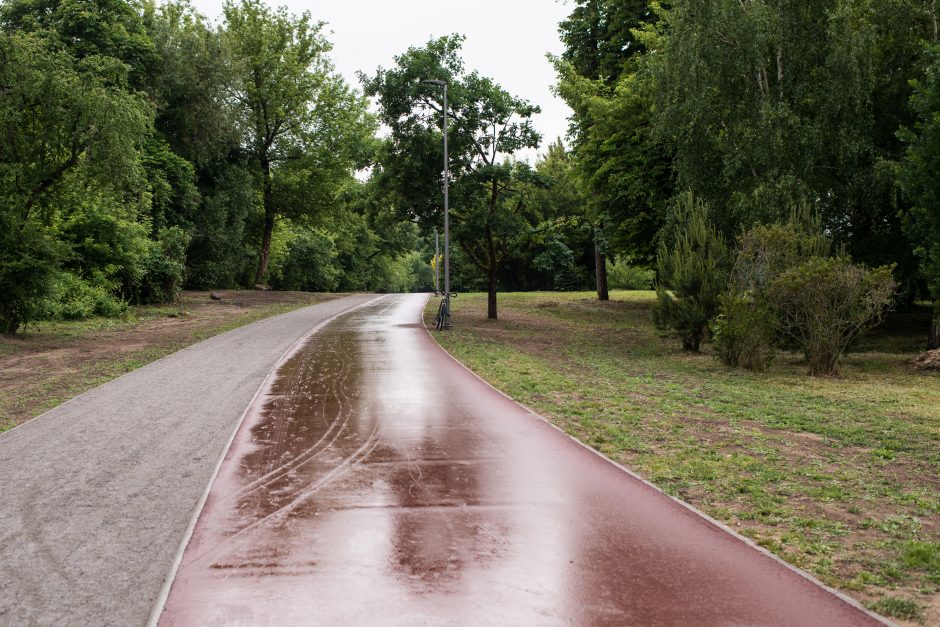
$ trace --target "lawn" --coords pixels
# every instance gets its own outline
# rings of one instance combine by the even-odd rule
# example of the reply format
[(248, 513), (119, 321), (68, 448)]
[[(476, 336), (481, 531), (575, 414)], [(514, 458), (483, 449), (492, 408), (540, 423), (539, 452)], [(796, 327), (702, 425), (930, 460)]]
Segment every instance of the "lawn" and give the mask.
[[(453, 301), (453, 330), (434, 334), (443, 347), (492, 384), (532, 408), (574, 436), (799, 567), (884, 614), (915, 623), (940, 625), (940, 375), (915, 371), (909, 364), (927, 335), (921, 317), (896, 315), (885, 327), (862, 339), (837, 378), (808, 378), (799, 354), (781, 353), (766, 374), (729, 369), (716, 360), (707, 345), (699, 355), (682, 354), (678, 340), (654, 328), (651, 319), (652, 292), (614, 292), (611, 302), (601, 303), (586, 293), (499, 294), (500, 320), (486, 321), (486, 295), (464, 293)], [(426, 312), (430, 323), (436, 303), (432, 300)]]
[(220, 301), (210, 300), (207, 292), (184, 292), (173, 305), (132, 307), (124, 318), (94, 318), (86, 320), (42, 322), (28, 326), (14, 337), (0, 335), (0, 432), (7, 430), (85, 391), (187, 346), (222, 332), (274, 315), (333, 298), (340, 295), (291, 292), (224, 291)]

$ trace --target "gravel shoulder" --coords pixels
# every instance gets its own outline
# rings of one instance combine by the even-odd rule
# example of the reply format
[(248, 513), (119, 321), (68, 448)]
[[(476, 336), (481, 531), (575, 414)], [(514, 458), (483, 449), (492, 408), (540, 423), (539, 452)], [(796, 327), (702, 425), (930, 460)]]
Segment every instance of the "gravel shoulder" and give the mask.
[(0, 436), (0, 476), (4, 477), (0, 517), (0, 624), (136, 625), (145, 623), (171, 565), (194, 510), (244, 409), (284, 352), (319, 323), (378, 297), (362, 294), (334, 300), (250, 324), (196, 344), (96, 388)]

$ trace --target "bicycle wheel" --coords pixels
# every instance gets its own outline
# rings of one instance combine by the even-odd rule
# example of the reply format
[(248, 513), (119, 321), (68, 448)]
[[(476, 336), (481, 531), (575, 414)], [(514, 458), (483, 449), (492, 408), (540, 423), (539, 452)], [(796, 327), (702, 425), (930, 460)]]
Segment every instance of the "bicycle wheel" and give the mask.
[(442, 301), (439, 307), (436, 320), (436, 328), (439, 332), (443, 328), (445, 319), (445, 314), (446, 302)]

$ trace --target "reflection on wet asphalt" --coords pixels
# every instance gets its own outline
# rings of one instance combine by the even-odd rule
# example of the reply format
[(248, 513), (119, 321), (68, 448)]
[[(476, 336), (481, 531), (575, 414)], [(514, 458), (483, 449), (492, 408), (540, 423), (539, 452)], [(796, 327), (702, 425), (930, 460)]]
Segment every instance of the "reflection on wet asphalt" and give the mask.
[(469, 375), (437, 348), (420, 323), (424, 295), (387, 296), (328, 325), (286, 362), (252, 407), (225, 460), (184, 557), (160, 623), (165, 625), (448, 624), (865, 624), (869, 617), (759, 554), (574, 443)]

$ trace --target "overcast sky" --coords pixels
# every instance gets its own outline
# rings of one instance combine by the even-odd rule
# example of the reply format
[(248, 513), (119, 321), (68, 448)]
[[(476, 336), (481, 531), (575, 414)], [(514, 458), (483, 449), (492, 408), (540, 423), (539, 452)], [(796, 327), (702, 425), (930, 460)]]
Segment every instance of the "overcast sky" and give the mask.
[[(268, 0), (272, 6), (285, 5), (295, 14), (308, 10), (314, 19), (328, 22), (329, 39), (334, 46), (332, 56), (338, 71), (350, 82), (358, 86), (357, 70), (373, 74), (378, 66), (392, 67), (394, 57), (408, 48), (425, 44), (430, 38), (455, 33), (465, 34), (464, 60), (468, 70), (475, 70), (494, 79), (508, 91), (541, 106), (543, 112), (535, 118), (536, 128), (543, 134), (542, 153), (548, 143), (565, 134), (570, 111), (563, 101), (552, 94), (551, 87), (555, 81), (553, 69), (546, 58), (546, 53), (558, 54), (563, 50), (556, 27), (572, 8), (562, 0)], [(220, 21), (223, 0), (193, 0), (194, 5), (203, 14), (215, 21)]]

